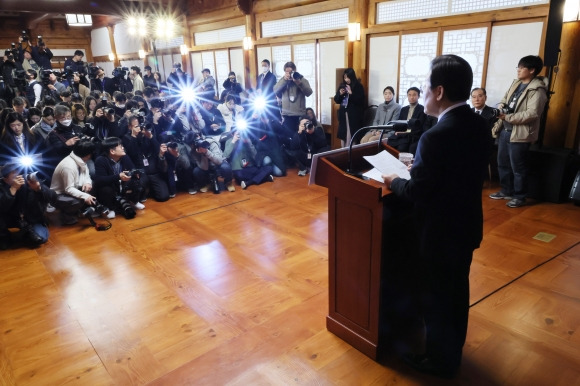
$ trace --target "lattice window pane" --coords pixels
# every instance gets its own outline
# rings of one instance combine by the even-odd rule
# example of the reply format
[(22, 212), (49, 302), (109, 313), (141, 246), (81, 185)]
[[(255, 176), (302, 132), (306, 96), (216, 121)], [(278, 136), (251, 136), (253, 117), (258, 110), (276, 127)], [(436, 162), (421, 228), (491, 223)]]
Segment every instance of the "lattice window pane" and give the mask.
[(487, 33), (487, 27), (459, 30), (445, 31), (443, 37), (443, 43), (442, 54), (454, 54), (462, 57), (471, 65), (473, 72), (473, 87), (480, 87), (482, 83), (483, 70), (485, 63), (485, 53)]
[(306, 98), (306, 107), (312, 107), (316, 112), (316, 65), (315, 60), (316, 56), (314, 43), (310, 43), (306, 44), (298, 44), (293, 46), (294, 52), (294, 62), (296, 66), (296, 70), (307, 79), (313, 92), (310, 96)]
[(243, 26), (239, 26), (215, 30), (194, 33), (194, 37), (195, 45), (205, 45), (223, 43), (227, 42), (238, 41), (241, 43), (246, 33), (245, 26), (241, 25)]
[(216, 83), (216, 87), (218, 91), (218, 96), (220, 96), (223, 89), (223, 82), (227, 77), (230, 70), (229, 55), (227, 50), (220, 50), (215, 52), (216, 70), (215, 77)]
[(475, 0), (394, 0), (377, 4), (376, 24), (382, 24), (396, 21), (415, 20), (425, 18), (431, 18), (439, 16), (444, 16), (510, 8), (540, 4), (546, 4), (550, 0), (491, 0), (487, 1)]
[(272, 46), (272, 60), (271, 67), (274, 74), (278, 80), (284, 73), (284, 69), (283, 67), (285, 63), (292, 60), (291, 51), (291, 45), (285, 45), (283, 46)]
[(203, 69), (199, 70), (199, 74), (195, 74), (197, 78), (198, 76), (201, 77), (201, 70), (205, 69), (206, 68), (210, 70), (211, 74), (215, 74), (215, 69), (214, 52), (212, 51), (204, 51), (206, 52), (202, 52), (202, 61)]
[(319, 31), (342, 29), (348, 27), (348, 9), (340, 9), (331, 11), (296, 17), (263, 22), (261, 24), (263, 37), (273, 37), (298, 34)]
[[(399, 100), (402, 105), (408, 104), (406, 92), (410, 87), (414, 86), (420, 89), (428, 74), (431, 60), (435, 58), (437, 46), (437, 32), (403, 35), (401, 42), (401, 62), (400, 77)], [(422, 103), (422, 94), (419, 102)]]
[(184, 37), (182, 36), (178, 36), (170, 39), (156, 39), (155, 42), (157, 49), (171, 48), (178, 47), (183, 44), (184, 44)]

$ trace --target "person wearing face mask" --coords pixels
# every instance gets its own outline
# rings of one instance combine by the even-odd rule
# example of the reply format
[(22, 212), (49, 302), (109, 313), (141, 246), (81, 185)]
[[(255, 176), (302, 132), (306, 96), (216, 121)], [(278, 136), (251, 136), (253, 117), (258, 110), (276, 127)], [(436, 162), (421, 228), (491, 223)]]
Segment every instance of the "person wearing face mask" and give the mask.
[(72, 116), (71, 109), (64, 105), (57, 105), (54, 109), (54, 116), (56, 121), (56, 125), (54, 129), (50, 131), (46, 139), (48, 150), (50, 154), (50, 159), (54, 167), (63, 159), (70, 154), (76, 142), (78, 142), (82, 135), (82, 129), (72, 123)]
[(121, 117), (125, 114), (127, 97), (122, 93), (118, 92), (113, 95), (113, 97), (115, 101), (115, 107), (114, 105), (115, 114)]
[(270, 62), (268, 59), (264, 59), (261, 63), (261, 73), (257, 79), (257, 85), (256, 90), (257, 94), (263, 96), (265, 99), (270, 112), (277, 112), (277, 118), (281, 119), (274, 91), (274, 87), (276, 83), (276, 76), (271, 72), (270, 67)]
[(56, 122), (54, 116), (54, 109), (51, 107), (45, 107), (42, 111), (42, 113), (40, 121), (31, 127), (31, 131), (36, 135), (37, 134), (41, 136), (45, 141), (50, 131), (53, 130), (56, 125)]

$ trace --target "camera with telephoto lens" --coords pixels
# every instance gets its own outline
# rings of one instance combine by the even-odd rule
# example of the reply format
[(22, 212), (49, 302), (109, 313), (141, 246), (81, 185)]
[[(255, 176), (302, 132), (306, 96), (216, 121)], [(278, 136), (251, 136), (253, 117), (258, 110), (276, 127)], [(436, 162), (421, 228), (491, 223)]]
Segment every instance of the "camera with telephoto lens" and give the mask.
[(513, 110), (509, 108), (505, 108), (492, 108), (494, 117), (498, 117), (503, 114), (506, 114), (513, 113)]
[(303, 78), (303, 76), (299, 73), (295, 71), (292, 74), (293, 79), (295, 80), (299, 80)]
[(132, 219), (136, 216), (136, 212), (131, 203), (128, 199), (121, 197), (117, 197), (117, 206), (120, 211), (126, 219)]
[[(126, 218), (134, 218), (132, 217), (127, 217), (126, 213), (130, 214), (127, 208), (123, 207), (121, 200), (129, 200), (127, 201), (138, 203), (142, 195), (144, 188), (141, 182), (141, 175), (146, 173), (143, 169), (133, 169), (130, 171), (126, 171), (125, 174), (131, 178), (128, 182), (123, 182), (122, 191), (122, 197), (119, 202)], [(130, 205), (131, 210), (134, 212), (132, 205)]]

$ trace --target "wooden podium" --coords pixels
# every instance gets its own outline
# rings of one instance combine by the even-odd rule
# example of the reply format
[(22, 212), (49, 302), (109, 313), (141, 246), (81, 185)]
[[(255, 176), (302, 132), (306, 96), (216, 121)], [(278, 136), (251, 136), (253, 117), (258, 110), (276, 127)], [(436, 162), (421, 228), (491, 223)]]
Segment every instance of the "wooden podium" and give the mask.
[[(348, 162), (348, 147), (319, 156), (312, 178), (314, 183), (328, 188), (329, 238), (329, 314), (327, 318), (327, 329), (372, 359), (377, 360), (380, 351), (381, 323), (381, 297), (383, 244), (383, 202), (391, 191), (382, 184), (373, 180), (365, 180), (346, 173)], [(378, 153), (377, 141), (369, 144), (354, 146), (352, 153), (353, 170), (367, 170), (372, 167), (361, 157)], [(398, 151), (385, 144), (381, 144), (381, 151), (385, 149), (397, 157)]]

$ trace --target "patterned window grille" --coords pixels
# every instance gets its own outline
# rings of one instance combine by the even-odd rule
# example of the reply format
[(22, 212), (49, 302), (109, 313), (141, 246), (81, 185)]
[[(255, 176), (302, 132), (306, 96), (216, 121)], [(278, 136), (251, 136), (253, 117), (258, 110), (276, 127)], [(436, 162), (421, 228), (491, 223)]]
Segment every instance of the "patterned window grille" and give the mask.
[(241, 44), (246, 32), (245, 26), (241, 25), (243, 26), (239, 26), (215, 30), (194, 33), (194, 37), (195, 45), (207, 45), (212, 44), (225, 43), (235, 41), (239, 41)]
[(377, 5), (376, 24), (383, 24), (398, 21), (416, 20), (426, 18), (432, 18), (440, 16), (444, 16), (477, 12), (511, 8), (549, 3), (549, 0), (490, 0), (486, 1), (476, 0), (396, 0), (378, 3)]
[(348, 28), (348, 9), (342, 9), (331, 11), (278, 20), (268, 21), (261, 23), (263, 37), (273, 37), (290, 35), (313, 32)]

